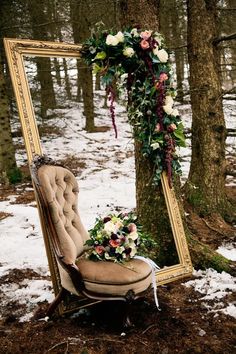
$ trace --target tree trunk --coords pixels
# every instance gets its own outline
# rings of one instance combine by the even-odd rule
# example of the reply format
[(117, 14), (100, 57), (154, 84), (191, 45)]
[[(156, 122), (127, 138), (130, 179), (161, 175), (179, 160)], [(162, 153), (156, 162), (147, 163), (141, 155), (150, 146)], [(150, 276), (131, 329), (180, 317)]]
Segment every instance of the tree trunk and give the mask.
[[(40, 83), (41, 89), (41, 115), (42, 119), (47, 117), (47, 109), (52, 109), (56, 108), (56, 101), (51, 72), (51, 65), (50, 58), (44, 58), (36, 57), (37, 73), (37, 77)], [(46, 25), (42, 25), (47, 22), (47, 17), (45, 16), (44, 9), (45, 2), (43, 1), (32, 0), (28, 2), (28, 6), (29, 12), (32, 28), (33, 38), (40, 40), (48, 40), (48, 33)]]
[(95, 89), (96, 91), (101, 90), (101, 85), (100, 74), (96, 74), (95, 87)]
[[(179, 263), (172, 235), (171, 227), (162, 189), (160, 186), (153, 186), (152, 181), (154, 166), (141, 152), (142, 146), (139, 142), (135, 141), (135, 158), (136, 180), (136, 192), (137, 212), (140, 222), (145, 230), (152, 235), (158, 245), (151, 256), (161, 266)], [(120, 15), (122, 27), (138, 24), (143, 28), (147, 29), (158, 30), (159, 23), (158, 12), (159, 11), (158, 2), (155, 1), (133, 0), (127, 1), (120, 1), (120, 7), (121, 11)]]
[(16, 165), (15, 155), (15, 151), (11, 134), (10, 123), (10, 119), (9, 104), (8, 97), (6, 91), (6, 87), (4, 75), (3, 68), (2, 56), (0, 54), (0, 183), (6, 183), (9, 181), (14, 183), (20, 181), (21, 175)]
[(154, 167), (150, 160), (143, 156), (141, 150), (141, 144), (136, 141), (135, 144), (135, 158), (136, 180), (136, 206), (139, 220), (146, 232), (148, 232), (155, 240), (157, 244), (157, 248), (151, 254), (152, 258), (157, 262), (159, 266), (167, 266), (179, 263), (178, 257), (176, 251), (176, 249), (172, 235), (172, 231), (162, 188), (158, 186), (154, 186), (152, 183)]
[[(86, 67), (85, 63), (81, 63), (80, 60), (77, 65), (78, 73), (78, 95), (80, 95), (80, 85), (81, 85), (83, 101), (84, 109), (84, 114), (86, 119), (85, 130), (91, 132), (95, 130), (94, 117), (93, 89), (93, 79), (92, 75), (91, 68)], [(70, 0), (70, 4), (72, 24), (73, 34), (74, 39), (75, 43), (80, 43), (84, 41), (89, 36), (91, 23), (91, 19), (88, 18), (91, 14), (87, 13), (87, 9), (87, 5), (81, 1)]]
[(53, 58), (53, 64), (55, 72), (56, 81), (58, 86), (61, 86), (61, 78), (60, 67), (60, 63), (58, 58)]
[(65, 79), (64, 77), (65, 83), (65, 89), (68, 101), (69, 100), (73, 99), (72, 98), (71, 91), (71, 86), (69, 77), (68, 72), (67, 63), (65, 58), (63, 58), (63, 64)]
[(149, 0), (151, 1), (143, 0), (119, 0), (120, 10), (120, 22), (122, 27), (126, 26), (131, 26), (135, 27), (135, 25), (139, 25), (143, 28), (149, 28), (155, 30), (157, 30), (159, 26), (159, 12), (160, 0)]
[(227, 210), (228, 206), (225, 189), (225, 148), (226, 130), (223, 111), (221, 83), (217, 65), (218, 59), (218, 53), (212, 42), (216, 35), (216, 8), (217, 0), (187, 0), (188, 22), (188, 54), (190, 69), (190, 83), (192, 114), (192, 156), (189, 175), (186, 187), (186, 194), (191, 204), (195, 207), (197, 211), (203, 214), (217, 212), (224, 214)]
[(50, 58), (43, 58), (37, 57), (36, 59), (37, 73), (37, 78), (40, 84), (41, 107), (41, 118), (43, 119), (47, 118), (47, 110), (56, 108), (56, 101), (51, 72), (51, 65)]

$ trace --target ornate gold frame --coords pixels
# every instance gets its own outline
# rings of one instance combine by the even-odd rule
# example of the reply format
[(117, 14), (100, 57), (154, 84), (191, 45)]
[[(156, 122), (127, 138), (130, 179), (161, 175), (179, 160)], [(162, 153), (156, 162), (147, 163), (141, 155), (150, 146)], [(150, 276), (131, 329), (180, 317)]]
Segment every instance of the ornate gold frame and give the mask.
[[(28, 83), (24, 66), (24, 56), (58, 57), (65, 58), (80, 58), (81, 45), (64, 43), (28, 40), (16, 39), (9, 39), (5, 38), (4, 43), (17, 104), (29, 163), (30, 163), (35, 155), (42, 155), (42, 150), (38, 130), (36, 123), (34, 110)], [(161, 180), (171, 225), (179, 260), (179, 264), (162, 268), (156, 274), (157, 281), (158, 285), (164, 284), (192, 274), (192, 266), (189, 252), (182, 221), (177, 201), (174, 190), (170, 188), (166, 176), (163, 172)], [(52, 255), (44, 225), (43, 220), (40, 221), (42, 227), (52, 280), (55, 296), (58, 293), (60, 286), (57, 266)], [(62, 313), (69, 311), (71, 306), (64, 307), (59, 310)], [(86, 306), (82, 300), (78, 307)]]

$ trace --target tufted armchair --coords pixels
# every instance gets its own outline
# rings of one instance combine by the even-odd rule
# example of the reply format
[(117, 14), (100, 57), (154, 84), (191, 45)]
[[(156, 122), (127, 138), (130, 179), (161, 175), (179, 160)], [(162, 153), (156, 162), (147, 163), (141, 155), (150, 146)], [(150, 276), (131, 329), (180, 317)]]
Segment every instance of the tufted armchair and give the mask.
[[(62, 166), (56, 165), (44, 158), (39, 158), (32, 166), (31, 171), (37, 199), (42, 221), (47, 230), (50, 246), (55, 256), (60, 276), (60, 284), (61, 288), (58, 294), (54, 300), (50, 305), (47, 312), (47, 316), (51, 316), (54, 312), (58, 305), (65, 297), (68, 293), (93, 299), (100, 300), (124, 300), (128, 304), (133, 300), (143, 295), (152, 282), (151, 274), (151, 270), (148, 264), (139, 259), (133, 259), (125, 264), (114, 263), (107, 261), (90, 261), (83, 256), (87, 248), (83, 245), (89, 236), (82, 223), (79, 214), (77, 205), (79, 189), (76, 179), (72, 172)], [(125, 320), (126, 324), (129, 325), (129, 318), (127, 313)]]

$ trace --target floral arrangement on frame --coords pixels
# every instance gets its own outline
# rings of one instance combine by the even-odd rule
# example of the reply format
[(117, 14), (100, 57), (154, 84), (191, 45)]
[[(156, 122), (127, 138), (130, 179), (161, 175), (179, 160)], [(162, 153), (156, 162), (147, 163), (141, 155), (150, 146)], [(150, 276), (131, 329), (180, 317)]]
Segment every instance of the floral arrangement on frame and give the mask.
[(176, 92), (173, 86), (172, 72), (168, 53), (165, 48), (164, 39), (160, 33), (149, 30), (144, 30), (137, 28), (131, 28), (117, 33), (100, 30), (92, 35), (84, 44), (82, 50), (82, 55), (88, 65), (92, 66), (95, 74), (99, 73), (102, 81), (106, 86), (109, 95), (111, 115), (116, 137), (117, 137), (117, 130), (115, 120), (114, 102), (117, 95), (117, 83), (120, 82), (122, 87), (127, 90), (128, 102), (128, 117), (134, 132), (134, 136), (142, 145), (142, 154), (151, 160), (154, 165), (154, 170), (153, 183), (157, 185), (160, 180), (161, 174), (165, 169), (167, 173), (170, 187), (172, 184), (172, 178), (174, 173), (181, 174), (181, 170), (176, 147), (185, 145), (184, 129), (178, 111), (174, 106), (174, 99)]

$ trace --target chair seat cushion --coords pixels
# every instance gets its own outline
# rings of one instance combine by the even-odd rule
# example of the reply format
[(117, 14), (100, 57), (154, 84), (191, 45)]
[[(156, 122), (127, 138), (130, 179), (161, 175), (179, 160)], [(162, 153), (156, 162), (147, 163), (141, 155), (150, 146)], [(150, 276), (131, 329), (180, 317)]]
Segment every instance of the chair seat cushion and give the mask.
[(150, 266), (141, 260), (137, 259), (133, 259), (123, 264), (106, 261), (92, 261), (85, 259), (79, 259), (76, 263), (79, 268), (83, 278), (85, 286), (87, 290), (101, 294), (118, 295), (124, 296), (128, 290), (133, 290), (137, 294), (146, 290), (150, 285), (152, 281), (151, 274), (151, 270)]

